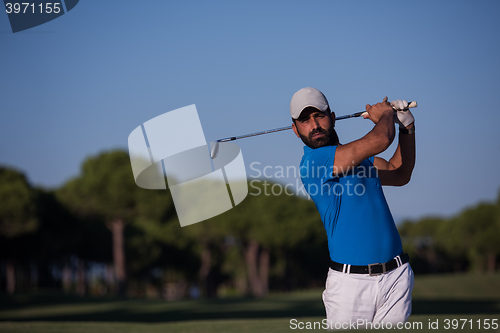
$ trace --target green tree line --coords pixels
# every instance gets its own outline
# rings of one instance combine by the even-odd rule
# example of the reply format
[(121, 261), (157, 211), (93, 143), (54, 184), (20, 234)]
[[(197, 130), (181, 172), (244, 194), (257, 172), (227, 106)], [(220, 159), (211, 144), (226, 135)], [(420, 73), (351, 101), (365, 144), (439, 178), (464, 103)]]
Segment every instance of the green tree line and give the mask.
[[(46, 288), (59, 289), (80, 294), (116, 294), (138, 296), (161, 296), (172, 299), (199, 294), (207, 296), (228, 295), (243, 295), (262, 296), (273, 290), (288, 290), (322, 285), (327, 268), (328, 254), (325, 235), (313, 202), (284, 194), (279, 196), (249, 195), (238, 207), (206, 221), (185, 227), (180, 226), (169, 190), (144, 190), (135, 184), (127, 152), (116, 150), (102, 153), (88, 158), (82, 163), (80, 174), (56, 189), (48, 190), (31, 186), (22, 172), (6, 167), (0, 168), (0, 257), (1, 263), (0, 286), (9, 293)], [(252, 189), (265, 186), (263, 182), (253, 181)]]
[(465, 209), (455, 216), (449, 218), (433, 217), (428, 217), (415, 221), (406, 221), (399, 226), (404, 248), (410, 254), (412, 267), (417, 273), (460, 272), (464, 271), (493, 272), (497, 269), (500, 252), (500, 192), (496, 202), (483, 202)]
[[(80, 173), (58, 188), (50, 190), (32, 186), (22, 171), (0, 166), (0, 289), (9, 293), (47, 289), (62, 290), (68, 293), (103, 295), (109, 294), (142, 297), (146, 296), (176, 299), (184, 297), (246, 295), (260, 297), (271, 291), (282, 291), (323, 286), (327, 271), (329, 258), (325, 232), (313, 202), (284, 192), (279, 195), (266, 195), (263, 189), (258, 196), (254, 190), (237, 207), (211, 219), (181, 228), (169, 190), (145, 190), (135, 185), (127, 151), (113, 150), (89, 157), (82, 164)], [(474, 270), (495, 270), (500, 252), (500, 200), (494, 203), (482, 203), (451, 218), (427, 218), (403, 223), (400, 228), (405, 250), (410, 253), (412, 266), (417, 273), (427, 273)], [(252, 190), (270, 185), (263, 181), (252, 180)]]

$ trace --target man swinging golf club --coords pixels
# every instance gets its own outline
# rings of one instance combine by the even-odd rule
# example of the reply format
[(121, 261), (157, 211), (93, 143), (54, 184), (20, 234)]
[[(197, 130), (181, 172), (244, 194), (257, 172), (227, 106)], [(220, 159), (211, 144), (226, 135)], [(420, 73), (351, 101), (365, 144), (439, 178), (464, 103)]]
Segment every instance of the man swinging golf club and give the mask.
[[(334, 328), (334, 323), (393, 323), (406, 322), (410, 314), (414, 279), (412, 270), (408, 263), (408, 255), (403, 253), (401, 240), (382, 190), (382, 185), (402, 186), (409, 182), (415, 162), (415, 131), (413, 115), (408, 110), (408, 102), (400, 100), (388, 103), (386, 98), (380, 103), (366, 106), (367, 114), (363, 117), (374, 122), (374, 128), (361, 138), (346, 144), (340, 144), (335, 128), (335, 115), (330, 109), (326, 97), (317, 89), (308, 87), (300, 90), (293, 95), (290, 106), (293, 132), (306, 144), (300, 166), (300, 172), (302, 183), (316, 206), (326, 231), (331, 261), (323, 297), (329, 327)], [(399, 136), (397, 149), (389, 161), (374, 156), (388, 149), (395, 137), (395, 123), (399, 123)]]

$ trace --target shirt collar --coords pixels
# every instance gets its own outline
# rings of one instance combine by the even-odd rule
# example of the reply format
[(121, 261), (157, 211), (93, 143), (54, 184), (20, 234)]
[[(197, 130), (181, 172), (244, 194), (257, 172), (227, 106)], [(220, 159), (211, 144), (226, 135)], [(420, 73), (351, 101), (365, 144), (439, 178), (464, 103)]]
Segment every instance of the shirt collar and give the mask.
[[(306, 145), (302, 148), (304, 149), (304, 154), (310, 153), (311, 152), (316, 149), (318, 148), (310, 148), (310, 147)], [(336, 145), (331, 145), (334, 146), (338, 146)], [(327, 146), (322, 146), (325, 147), (329, 147)], [(320, 148), (322, 148), (321, 146)]]

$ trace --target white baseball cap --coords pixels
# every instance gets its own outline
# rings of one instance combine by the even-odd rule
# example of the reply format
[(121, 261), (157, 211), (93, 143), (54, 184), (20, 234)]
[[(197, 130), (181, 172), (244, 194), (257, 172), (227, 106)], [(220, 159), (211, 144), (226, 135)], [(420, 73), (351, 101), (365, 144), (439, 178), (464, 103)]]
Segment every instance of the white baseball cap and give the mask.
[(323, 93), (315, 88), (307, 87), (301, 89), (294, 94), (291, 100), (290, 107), (290, 111), (292, 119), (298, 119), (301, 113), (305, 108), (309, 107), (313, 107), (323, 112), (327, 112), (329, 105), (327, 100)]

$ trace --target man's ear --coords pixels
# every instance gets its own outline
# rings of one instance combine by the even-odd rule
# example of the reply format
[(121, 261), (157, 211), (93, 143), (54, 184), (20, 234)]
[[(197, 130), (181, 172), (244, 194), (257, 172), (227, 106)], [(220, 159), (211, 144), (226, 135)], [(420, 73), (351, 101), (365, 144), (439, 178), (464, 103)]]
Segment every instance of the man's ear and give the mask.
[(335, 127), (336, 117), (335, 113), (333, 112), (331, 112), (330, 115), (332, 123), (332, 127)]
[(300, 138), (300, 136), (296, 127), (295, 123), (293, 123), (292, 126), (292, 128), (297, 137)]

